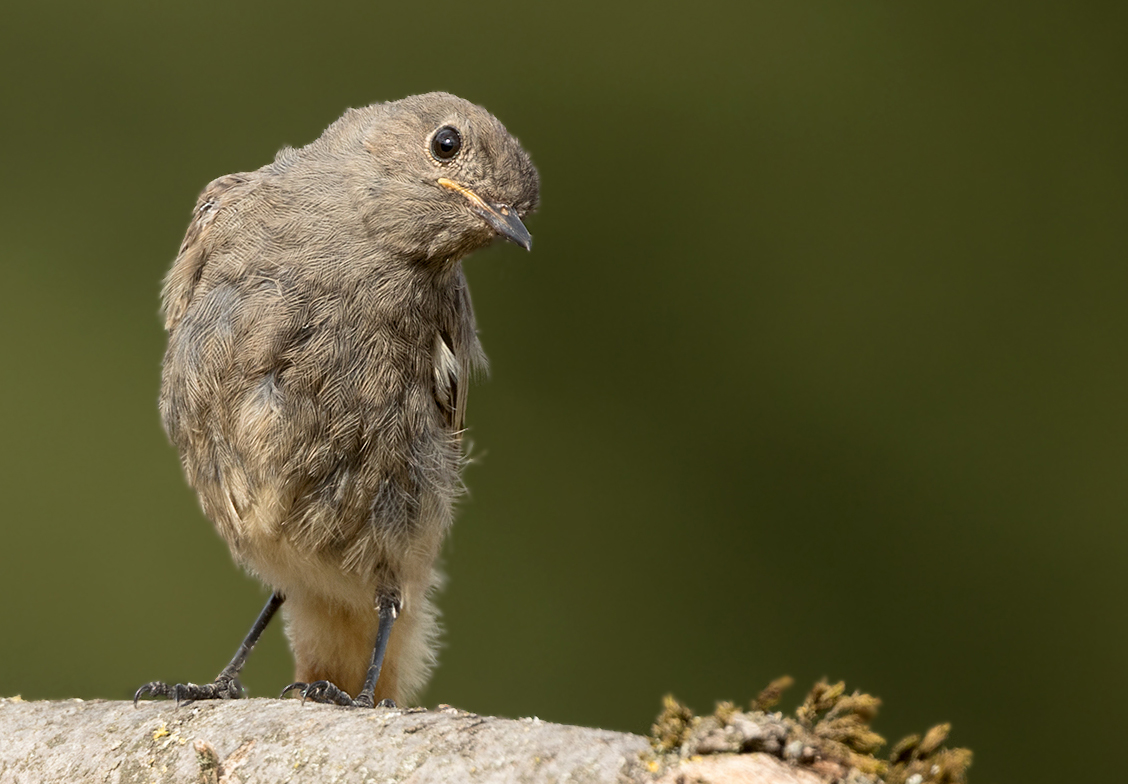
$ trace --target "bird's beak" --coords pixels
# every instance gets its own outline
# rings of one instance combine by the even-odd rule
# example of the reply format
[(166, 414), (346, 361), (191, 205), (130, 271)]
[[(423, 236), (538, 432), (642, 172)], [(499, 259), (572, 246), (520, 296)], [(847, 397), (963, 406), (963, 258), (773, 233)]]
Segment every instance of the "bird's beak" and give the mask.
[(438, 184), (459, 194), (468, 200), (477, 214), (487, 221), (494, 230), (511, 241), (527, 250), (531, 249), (532, 237), (513, 208), (507, 205), (490, 203), (468, 188), (447, 178), (438, 178)]

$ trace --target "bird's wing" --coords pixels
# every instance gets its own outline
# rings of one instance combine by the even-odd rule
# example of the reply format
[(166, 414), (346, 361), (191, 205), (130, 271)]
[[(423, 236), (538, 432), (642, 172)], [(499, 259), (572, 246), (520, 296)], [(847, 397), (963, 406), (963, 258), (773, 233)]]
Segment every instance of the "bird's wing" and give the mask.
[(232, 174), (214, 180), (202, 192), (193, 211), (193, 216), (174, 262), (164, 281), (162, 292), (162, 310), (165, 316), (166, 328), (171, 331), (186, 313), (212, 250), (217, 244), (213, 235), (216, 231), (216, 226), (249, 189), (250, 174)]

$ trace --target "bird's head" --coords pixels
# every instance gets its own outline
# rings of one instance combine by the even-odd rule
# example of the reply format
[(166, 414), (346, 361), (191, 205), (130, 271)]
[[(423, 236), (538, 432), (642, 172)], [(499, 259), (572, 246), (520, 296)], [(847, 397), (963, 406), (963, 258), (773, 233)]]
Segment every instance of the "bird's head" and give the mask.
[(532, 239), (522, 220), (537, 208), (540, 178), (528, 155), (497, 119), (479, 106), (447, 93), (428, 93), (358, 111), (363, 152), (353, 149), (361, 157), (355, 191), (367, 228), (381, 244), (402, 255), (430, 262), (455, 261), (501, 236), (529, 250)]

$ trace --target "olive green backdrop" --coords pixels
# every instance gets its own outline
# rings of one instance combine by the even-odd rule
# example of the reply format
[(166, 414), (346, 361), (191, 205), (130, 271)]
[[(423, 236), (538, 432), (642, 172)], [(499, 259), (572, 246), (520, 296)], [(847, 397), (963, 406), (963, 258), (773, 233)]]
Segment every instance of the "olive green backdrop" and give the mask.
[[(773, 676), (843, 678), (886, 699), (877, 728), (891, 738), (951, 720), (954, 742), (976, 750), (975, 780), (1036, 782), (1117, 775), (1126, 722), (1128, 446), (1128, 242), (1128, 14), (1085, 4), (854, 2), (564, 4), (194, 3), (8, 3), (0, 14), (0, 438), (0, 695), (125, 698), (149, 678), (209, 680), (227, 660), (266, 595), (237, 569), (199, 511), (155, 411), (163, 340), (156, 296), (199, 191), (214, 176), (263, 166), (283, 144), (306, 144), (347, 107), (443, 88), (488, 106), (530, 149), (544, 183), (532, 254), (499, 244), (466, 263), (493, 375), (472, 391), (469, 417), (478, 461), (467, 474), (471, 492), (446, 550), (445, 651), (425, 703), (645, 732), (666, 691), (705, 711), (718, 699), (748, 700)], [(269, 630), (244, 678), (254, 695), (274, 695), (293, 674), (280, 628)]]

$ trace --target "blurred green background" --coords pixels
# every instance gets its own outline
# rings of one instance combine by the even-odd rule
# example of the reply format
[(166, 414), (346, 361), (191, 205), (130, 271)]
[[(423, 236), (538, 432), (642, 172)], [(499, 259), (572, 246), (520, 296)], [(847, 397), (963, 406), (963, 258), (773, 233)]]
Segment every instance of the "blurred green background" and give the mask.
[[(238, 571), (200, 511), (160, 428), (156, 407), (163, 342), (156, 297), (200, 189), (215, 176), (265, 165), (281, 145), (308, 143), (347, 107), (445, 88), (489, 107), (531, 151), (544, 183), (532, 254), (498, 244), (466, 263), (493, 377), (472, 392), (469, 415), (478, 462), (467, 474), (471, 492), (446, 550), (445, 651), (424, 703), (645, 732), (666, 691), (705, 711), (719, 698), (745, 701), (780, 673), (797, 677), (796, 695), (823, 674), (885, 698), (877, 729), (891, 739), (951, 720), (954, 742), (975, 749), (974, 780), (1035, 782), (1119, 776), (1127, 697), (1128, 313), (1128, 53), (1124, 5), (799, 3), (489, 5), (267, 4), (7, 3), (0, 28), (2, 86), (0, 506), (0, 695), (125, 698), (149, 678), (209, 680), (227, 660), (263, 602), (265, 590)], [(273, 695), (291, 679), (289, 652), (276, 626), (250, 660), (245, 679), (253, 695)]]

